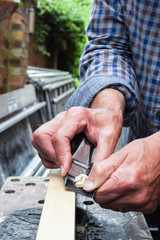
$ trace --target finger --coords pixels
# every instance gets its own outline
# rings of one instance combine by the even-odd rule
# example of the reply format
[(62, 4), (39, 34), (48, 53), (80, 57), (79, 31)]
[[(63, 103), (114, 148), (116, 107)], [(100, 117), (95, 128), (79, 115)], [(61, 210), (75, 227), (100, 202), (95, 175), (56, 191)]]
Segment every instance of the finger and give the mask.
[(116, 201), (113, 205), (103, 204), (99, 204), (101, 208), (109, 209), (117, 212), (123, 212), (123, 213), (131, 211), (139, 212), (140, 210), (142, 213), (142, 208), (141, 211), (139, 207), (137, 207), (133, 206), (135, 205), (127, 206), (124, 204), (117, 204)]
[(33, 146), (38, 152), (40, 154), (52, 161), (53, 161), (53, 162), (57, 160), (57, 157), (51, 141), (51, 137), (50, 137), (45, 134), (41, 135), (41, 136), (34, 134), (32, 138), (31, 142)]
[[(38, 154), (41, 159), (41, 160), (44, 159), (45, 159), (45, 161), (50, 162), (50, 165), (51, 163), (54, 167), (54, 165), (60, 168), (60, 165), (58, 161), (56, 160), (53, 161), (53, 159), (51, 159), (45, 154), (41, 151), (39, 151)], [(43, 162), (44, 161), (42, 161), (42, 162)]]
[(125, 158), (126, 157), (122, 154), (120, 154), (120, 151), (113, 154), (107, 159), (94, 165), (89, 176), (86, 181), (83, 187), (85, 191), (94, 191), (92, 190), (99, 188), (100, 186), (104, 186), (102, 185), (107, 182), (109, 185), (108, 180), (110, 183), (110, 177), (119, 167), (123, 162)]
[(32, 146), (38, 151), (37, 147), (38, 149), (38, 147), (33, 137), (32, 136), (31, 142)]
[(109, 179), (96, 191), (95, 200), (98, 203), (104, 208), (108, 208), (114, 210), (118, 209), (119, 208), (125, 208), (126, 211), (132, 210), (137, 211), (150, 212), (154, 209), (156, 208), (155, 205), (155, 201), (150, 199), (148, 192), (148, 187), (147, 189), (145, 185), (140, 187), (136, 184), (133, 184), (132, 180), (130, 179), (128, 174), (128, 181), (126, 181), (126, 178), (122, 177), (121, 180), (123, 181), (119, 181), (113, 178)]
[(79, 121), (75, 121), (75, 123), (73, 123), (73, 118), (72, 121), (66, 121), (63, 125), (52, 137), (52, 143), (54, 147), (59, 164), (60, 162), (61, 168), (61, 175), (64, 176), (65, 176), (68, 171), (70, 170), (72, 163), (72, 158), (70, 142), (76, 134), (82, 132), (86, 125), (86, 122), (83, 120)]
[[(123, 156), (123, 160), (117, 167), (106, 181), (97, 189), (96, 193), (97, 193), (95, 197), (96, 197), (96, 201), (97, 201), (100, 203), (104, 201), (107, 203), (111, 202), (124, 195), (128, 196), (128, 200), (130, 200), (130, 198), (131, 194), (132, 194), (139, 191), (139, 187), (140, 187), (138, 183), (136, 185), (135, 178), (136, 180), (134, 173), (131, 173), (129, 168), (127, 167), (126, 169), (123, 165), (123, 161), (125, 161), (125, 159)], [(138, 199), (137, 197), (137, 201), (138, 203)], [(126, 200), (127, 202), (127, 197)]]
[[(122, 208), (124, 212), (125, 211), (130, 211), (128, 210), (136, 211), (145, 207), (146, 206), (146, 202), (141, 203), (140, 201), (139, 203), (137, 196), (138, 194), (134, 192), (134, 194), (131, 190), (129, 191), (125, 191), (125, 196), (124, 193), (123, 188), (119, 187), (118, 186), (115, 192), (115, 190), (103, 191), (96, 191), (96, 194), (94, 198), (95, 202), (96, 202), (103, 208), (111, 209), (117, 211)], [(111, 179), (112, 183), (114, 182)]]
[(51, 161), (50, 161), (44, 157), (42, 155), (38, 154), (41, 159), (42, 162), (45, 167), (51, 169), (59, 168), (59, 166), (55, 163)]
[[(134, 211), (146, 213), (151, 213), (155, 210), (157, 206), (157, 202), (153, 203), (145, 203), (141, 204), (137, 202), (136, 203), (135, 196), (131, 194), (130, 193), (129, 199), (128, 201), (128, 196), (126, 196), (121, 195), (121, 196), (116, 198), (114, 201), (108, 202), (104, 200), (101, 202), (95, 200), (102, 208), (109, 209), (116, 211), (120, 211), (118, 210), (123, 209), (123, 212)], [(127, 199), (125, 198), (127, 197)]]
[(59, 127), (60, 122), (64, 120), (65, 116), (65, 112), (62, 112), (55, 117), (55, 118), (48, 122), (44, 124), (34, 131), (33, 136), (31, 142), (34, 147), (39, 151), (43, 152), (45, 154), (49, 157), (50, 155), (53, 160), (56, 156), (51, 140), (52, 136), (54, 133)]
[(103, 134), (101, 134), (98, 140), (97, 148), (96, 151), (94, 159), (94, 164), (95, 164), (106, 159), (112, 154), (113, 154), (114, 150), (116, 146), (116, 144), (118, 140), (118, 137), (117, 139), (113, 139), (115, 138), (109, 134), (107, 136)]

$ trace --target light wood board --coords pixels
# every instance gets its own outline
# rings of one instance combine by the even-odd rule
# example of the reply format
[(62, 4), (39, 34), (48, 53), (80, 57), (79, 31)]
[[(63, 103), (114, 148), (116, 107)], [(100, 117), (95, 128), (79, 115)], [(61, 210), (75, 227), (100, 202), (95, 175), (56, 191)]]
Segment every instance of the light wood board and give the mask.
[(60, 175), (56, 174), (51, 174), (47, 192), (43, 209), (41, 217), (37, 235), (36, 240), (75, 240), (75, 193), (67, 190), (64, 186), (63, 179)]

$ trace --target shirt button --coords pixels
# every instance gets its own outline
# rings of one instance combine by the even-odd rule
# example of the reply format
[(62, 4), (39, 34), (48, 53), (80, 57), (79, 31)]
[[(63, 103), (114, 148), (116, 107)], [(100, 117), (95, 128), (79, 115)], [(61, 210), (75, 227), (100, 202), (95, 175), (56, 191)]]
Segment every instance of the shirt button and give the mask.
[(159, 110), (156, 114), (156, 117), (160, 119), (160, 112)]

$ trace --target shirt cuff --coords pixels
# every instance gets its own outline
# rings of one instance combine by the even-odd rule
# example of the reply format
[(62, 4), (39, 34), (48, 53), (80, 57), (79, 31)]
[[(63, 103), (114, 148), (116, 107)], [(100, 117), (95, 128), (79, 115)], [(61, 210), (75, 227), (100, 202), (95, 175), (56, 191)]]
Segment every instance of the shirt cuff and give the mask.
[(91, 77), (87, 79), (83, 82), (81, 84), (76, 90), (73, 94), (68, 101), (66, 105), (66, 109), (76, 106), (90, 107), (91, 104), (97, 94), (102, 90), (106, 88), (112, 88), (118, 90), (124, 95), (126, 102), (126, 106), (124, 114), (123, 125), (123, 126), (127, 126), (131, 125), (132, 121), (133, 121), (136, 110), (138, 106), (138, 98), (134, 90), (128, 83), (125, 79), (120, 79), (117, 77), (109, 76), (104, 74), (102, 75), (96, 75)]

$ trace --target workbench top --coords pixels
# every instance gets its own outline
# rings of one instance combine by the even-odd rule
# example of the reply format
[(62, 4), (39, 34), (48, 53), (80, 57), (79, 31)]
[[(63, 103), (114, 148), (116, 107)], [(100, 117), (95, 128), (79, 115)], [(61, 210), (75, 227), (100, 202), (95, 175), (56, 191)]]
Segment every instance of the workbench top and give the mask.
[[(48, 184), (49, 178), (39, 177), (30, 177), (26, 178), (22, 177), (11, 177), (7, 179), (0, 192), (0, 240), (35, 240), (38, 228), (40, 218), (45, 197)], [(150, 232), (143, 216), (143, 214), (135, 212), (122, 213), (100, 208), (99, 205), (92, 201), (92, 200), (80, 195), (77, 195), (76, 216), (76, 240), (142, 240), (152, 240)]]

